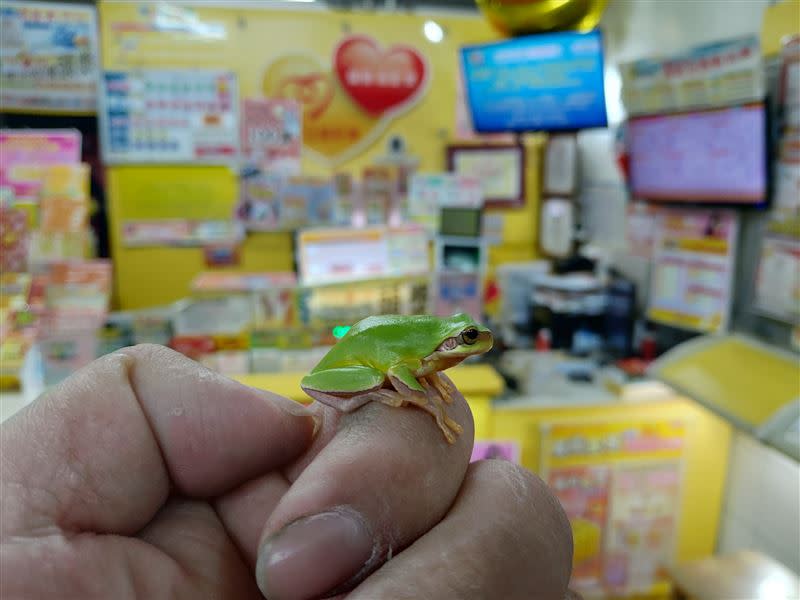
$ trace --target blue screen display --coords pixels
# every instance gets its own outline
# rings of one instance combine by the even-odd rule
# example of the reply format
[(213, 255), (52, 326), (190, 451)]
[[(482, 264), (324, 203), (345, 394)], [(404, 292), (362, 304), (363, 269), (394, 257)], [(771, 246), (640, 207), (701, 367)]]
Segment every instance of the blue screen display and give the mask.
[(467, 96), (474, 128), (478, 133), (537, 131), (564, 131), (607, 126), (607, 117), (604, 89), (603, 45), (601, 33), (596, 30), (588, 33), (566, 32), (533, 35), (485, 45), (464, 47), (460, 51)]

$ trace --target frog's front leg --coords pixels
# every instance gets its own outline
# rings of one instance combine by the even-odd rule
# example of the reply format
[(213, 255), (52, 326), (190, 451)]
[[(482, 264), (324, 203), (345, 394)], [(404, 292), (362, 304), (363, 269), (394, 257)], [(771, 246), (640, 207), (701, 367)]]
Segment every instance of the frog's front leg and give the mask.
[(421, 378), (421, 382), (427, 392), (427, 397), (429, 405), (436, 411), (434, 414), (441, 429), (443, 423), (448, 428), (457, 434), (462, 433), (463, 429), (459, 424), (448, 416), (446, 412), (446, 406), (442, 401), (442, 397), (440, 392), (431, 381), (432, 376)]
[(388, 370), (389, 379), (393, 386), (406, 402), (413, 404), (430, 413), (435, 419), (446, 439), (451, 444), (455, 442), (454, 432), (461, 433), (462, 429), (460, 425), (446, 415), (445, 406), (439, 397), (438, 392), (432, 389), (424, 377), (417, 379), (414, 372), (420, 368), (420, 361), (415, 361), (410, 363), (404, 363), (394, 366)]
[(425, 395), (425, 389), (417, 379), (414, 373), (419, 366), (419, 360), (410, 364), (404, 363), (396, 365), (388, 369), (387, 374), (393, 387), (400, 393), (419, 394)]
[(439, 372), (434, 372), (426, 376), (428, 381), (436, 390), (447, 404), (452, 404), (453, 400), (453, 395), (456, 391), (453, 385), (446, 381)]

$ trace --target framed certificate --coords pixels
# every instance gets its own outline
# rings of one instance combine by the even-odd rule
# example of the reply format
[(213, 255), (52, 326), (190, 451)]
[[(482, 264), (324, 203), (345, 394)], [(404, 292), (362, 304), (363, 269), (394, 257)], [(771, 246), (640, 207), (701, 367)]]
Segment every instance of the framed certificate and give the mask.
[(525, 150), (523, 145), (452, 145), (447, 148), (448, 169), (453, 172), (479, 178), (483, 185), (484, 203), (485, 208), (515, 208), (523, 206), (525, 202)]

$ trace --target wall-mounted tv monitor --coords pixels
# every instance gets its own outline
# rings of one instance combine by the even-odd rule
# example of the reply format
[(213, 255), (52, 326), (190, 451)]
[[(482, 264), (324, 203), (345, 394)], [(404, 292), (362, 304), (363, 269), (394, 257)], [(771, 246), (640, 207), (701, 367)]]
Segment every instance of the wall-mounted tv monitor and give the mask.
[(599, 30), (588, 32), (563, 32), (532, 35), (494, 43), (464, 47), (460, 50), (467, 102), (474, 130), (480, 133), (543, 131), (570, 131), (608, 126), (604, 87), (603, 41)]
[(767, 134), (766, 111), (762, 103), (692, 112), (635, 117), (629, 123), (630, 178), (633, 195), (644, 200), (679, 203), (754, 205), (762, 205), (767, 199)]

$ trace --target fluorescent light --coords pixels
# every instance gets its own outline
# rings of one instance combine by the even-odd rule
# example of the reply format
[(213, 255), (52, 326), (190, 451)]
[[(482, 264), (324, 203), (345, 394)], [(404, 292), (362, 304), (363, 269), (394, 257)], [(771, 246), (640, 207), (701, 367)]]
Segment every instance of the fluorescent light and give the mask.
[(444, 33), (443, 29), (436, 21), (429, 20), (424, 23), (423, 32), (426, 38), (430, 41), (434, 43), (438, 43), (442, 41), (444, 37)]

